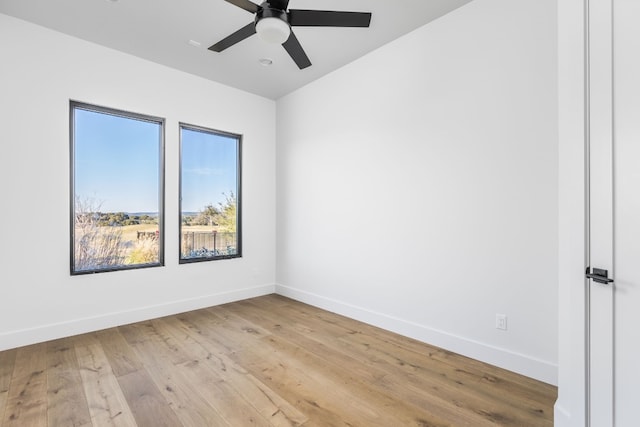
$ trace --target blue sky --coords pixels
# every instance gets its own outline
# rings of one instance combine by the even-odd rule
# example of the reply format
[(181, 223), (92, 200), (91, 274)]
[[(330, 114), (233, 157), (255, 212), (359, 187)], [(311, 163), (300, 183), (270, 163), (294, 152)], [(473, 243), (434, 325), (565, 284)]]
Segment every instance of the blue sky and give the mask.
[(181, 172), (182, 198), (182, 212), (194, 212), (201, 211), (207, 205), (212, 204), (216, 206), (225, 199), (224, 194), (236, 193), (237, 169), (237, 163), (236, 138), (183, 128), (181, 136), (181, 154), (182, 168)]
[(157, 212), (159, 203), (159, 161), (161, 124), (78, 109), (75, 109), (75, 195), (84, 200), (92, 199), (99, 204), (101, 212)]
[[(159, 165), (161, 124), (90, 111), (75, 109), (75, 194), (83, 200), (94, 200), (101, 212), (157, 212), (159, 203)], [(198, 212), (208, 204), (216, 205), (225, 199), (223, 193), (229, 194), (236, 191), (236, 139), (224, 136), (182, 128), (181, 142), (182, 176), (182, 212)]]

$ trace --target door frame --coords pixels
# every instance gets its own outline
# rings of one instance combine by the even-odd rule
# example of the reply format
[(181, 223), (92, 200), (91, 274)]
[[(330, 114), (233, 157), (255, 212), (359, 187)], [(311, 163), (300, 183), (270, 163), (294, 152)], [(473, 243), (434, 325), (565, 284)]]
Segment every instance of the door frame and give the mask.
[(559, 352), (558, 397), (554, 409), (554, 424), (559, 427), (582, 427), (588, 425), (590, 416), (589, 387), (590, 378), (589, 367), (589, 337), (591, 284), (585, 278), (585, 269), (592, 257), (589, 248), (589, 217), (587, 210), (591, 202), (589, 198), (589, 137), (592, 130), (590, 102), (592, 94), (590, 90), (590, 28), (589, 13), (593, 0), (562, 0), (557, 2), (558, 10), (558, 45), (559, 179), (559, 221), (558, 225), (559, 241)]
[[(613, 93), (614, 82), (613, 69), (613, 0), (585, 0), (585, 25), (586, 33), (585, 54), (586, 90), (585, 103), (586, 129), (586, 196), (585, 207), (586, 229), (586, 266), (607, 270), (610, 278), (614, 276), (613, 247), (614, 236), (613, 231), (613, 170), (614, 116)], [(586, 368), (586, 426), (613, 426), (614, 422), (614, 284), (599, 284), (592, 280), (586, 280), (586, 337), (587, 343)]]
[(587, 23), (587, 0), (562, 0), (557, 2), (558, 12), (558, 144), (559, 168), (558, 257), (559, 311), (558, 398), (554, 407), (554, 424), (559, 427), (583, 427), (587, 424), (588, 398), (587, 387), (588, 285), (583, 271), (589, 260), (587, 244), (588, 219), (585, 210), (587, 203), (587, 137), (588, 125), (587, 102), (588, 98), (587, 83), (587, 42), (588, 38)]

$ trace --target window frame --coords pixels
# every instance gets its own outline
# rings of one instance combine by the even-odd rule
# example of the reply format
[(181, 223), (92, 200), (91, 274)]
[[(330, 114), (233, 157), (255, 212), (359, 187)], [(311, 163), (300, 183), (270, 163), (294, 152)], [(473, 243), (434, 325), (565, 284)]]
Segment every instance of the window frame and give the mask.
[[(160, 117), (123, 110), (74, 100), (69, 100), (69, 130), (70, 162), (69, 167), (70, 175), (70, 274), (74, 276), (119, 271), (134, 270), (148, 268), (161, 267), (165, 266), (165, 253), (164, 249), (165, 235), (165, 145), (166, 119)], [(142, 263), (130, 265), (124, 265), (106, 268), (81, 270), (75, 270), (75, 244), (76, 182), (76, 171), (75, 156), (76, 152), (75, 115), (76, 110), (81, 110), (135, 120), (158, 124), (160, 128), (158, 144), (158, 169), (157, 173), (158, 185), (158, 262)]]
[[(229, 259), (242, 258), (243, 254), (242, 211), (242, 155), (243, 135), (182, 122), (179, 122), (179, 145), (178, 186), (179, 195), (178, 212), (178, 223), (179, 227), (178, 238), (178, 254), (179, 264), (188, 264), (202, 262), (224, 260)], [(196, 132), (200, 132), (235, 139), (236, 143), (236, 187), (235, 191), (236, 201), (236, 253), (229, 255), (206, 256), (189, 258), (184, 258), (182, 254), (183, 224), (182, 194), (183, 190), (183, 129)]]

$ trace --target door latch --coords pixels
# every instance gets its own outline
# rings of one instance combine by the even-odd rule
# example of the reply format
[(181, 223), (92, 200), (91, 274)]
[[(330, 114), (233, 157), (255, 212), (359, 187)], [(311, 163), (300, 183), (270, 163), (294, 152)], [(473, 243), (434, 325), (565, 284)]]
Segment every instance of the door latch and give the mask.
[(592, 279), (595, 282), (602, 284), (608, 284), (614, 282), (614, 280), (608, 277), (608, 271), (603, 269), (593, 268), (592, 274), (590, 271), (590, 267), (586, 267), (586, 278)]

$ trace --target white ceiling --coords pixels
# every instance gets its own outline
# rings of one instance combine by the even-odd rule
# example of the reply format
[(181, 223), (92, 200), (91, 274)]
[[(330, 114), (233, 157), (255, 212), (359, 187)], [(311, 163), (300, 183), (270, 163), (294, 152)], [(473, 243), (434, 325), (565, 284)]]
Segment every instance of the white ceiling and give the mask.
[[(83, 39), (268, 98), (276, 99), (451, 11), (472, 0), (290, 0), (289, 9), (306, 9), (372, 12), (371, 26), (367, 28), (295, 27), (293, 29), (313, 65), (300, 71), (283, 48), (265, 43), (255, 35), (220, 53), (211, 52), (206, 48), (252, 21), (254, 15), (223, 0), (0, 0), (0, 13), (16, 17)], [(258, 63), (261, 58), (273, 59), (273, 65), (267, 67)], [(191, 46), (190, 40), (202, 43), (199, 47)], [(46, 40), (41, 48), (46, 49)]]

